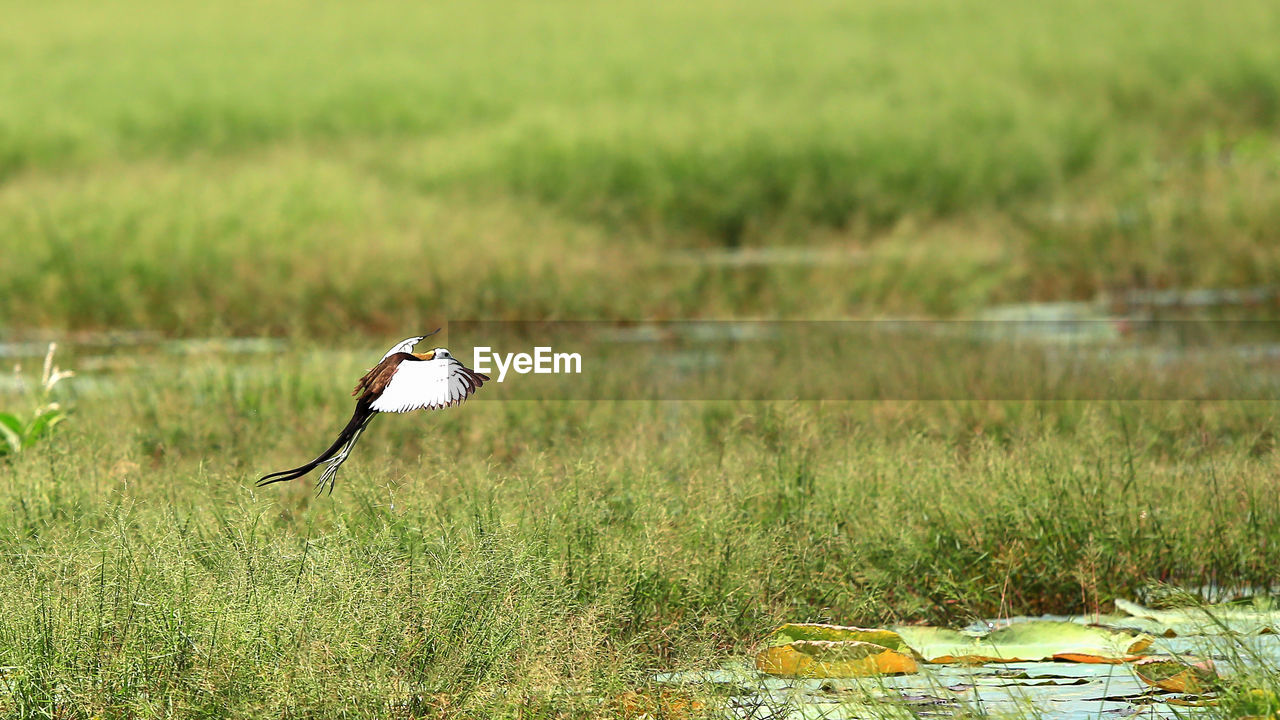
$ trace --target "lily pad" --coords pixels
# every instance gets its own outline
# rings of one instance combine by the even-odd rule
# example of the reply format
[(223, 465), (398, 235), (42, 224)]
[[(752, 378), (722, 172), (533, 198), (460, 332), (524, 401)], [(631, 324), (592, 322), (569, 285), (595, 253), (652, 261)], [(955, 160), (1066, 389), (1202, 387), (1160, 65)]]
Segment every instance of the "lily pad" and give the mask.
[[(921, 665), (917, 673), (888, 676), (837, 678), (789, 678), (763, 674), (734, 663), (717, 671), (665, 674), (658, 679), (662, 684), (717, 684), (714, 694), (726, 698), (730, 715), (737, 717), (823, 718), (829, 720), (840, 718), (934, 718), (981, 712), (991, 716), (1033, 716), (1049, 720), (1096, 720), (1100, 717), (1130, 717), (1139, 714), (1149, 720), (1179, 720), (1179, 716), (1169, 704), (1205, 704), (1208, 696), (1155, 694), (1127, 665), (1092, 665), (1049, 661), (1011, 664), (963, 665)], [(710, 696), (706, 692), (693, 694), (701, 699)]]
[(1115, 599), (1116, 611), (1159, 624), (1165, 632), (1180, 635), (1218, 635), (1232, 633), (1259, 633), (1280, 631), (1280, 608), (1270, 598), (1260, 597), (1247, 601), (1165, 609), (1148, 608), (1133, 602), (1122, 599)]
[(860, 677), (917, 672), (917, 662), (911, 655), (869, 642), (854, 640), (829, 641), (823, 640), (796, 640), (785, 644), (766, 648), (756, 655), (756, 668), (762, 672), (777, 676), (799, 678), (829, 678)]
[(887, 629), (874, 629), (815, 623), (786, 623), (773, 632), (765, 643), (769, 646), (785, 645), (797, 641), (827, 641), (838, 642), (853, 641), (869, 643), (907, 654), (911, 654), (911, 649), (898, 633)]
[(1149, 657), (1137, 662), (1133, 666), (1135, 672), (1144, 683), (1163, 690), (1180, 693), (1199, 694), (1216, 687), (1217, 682), (1217, 673), (1210, 661), (1188, 662), (1184, 660), (1170, 657)]
[(1070, 622), (1044, 621), (1032, 621), (999, 628), (984, 636), (977, 636), (943, 628), (902, 626), (894, 629), (910, 647), (931, 663), (957, 663), (1018, 662), (1056, 660), (1091, 663), (1117, 663), (1135, 659), (1154, 640), (1150, 636), (1128, 631), (1082, 625)]

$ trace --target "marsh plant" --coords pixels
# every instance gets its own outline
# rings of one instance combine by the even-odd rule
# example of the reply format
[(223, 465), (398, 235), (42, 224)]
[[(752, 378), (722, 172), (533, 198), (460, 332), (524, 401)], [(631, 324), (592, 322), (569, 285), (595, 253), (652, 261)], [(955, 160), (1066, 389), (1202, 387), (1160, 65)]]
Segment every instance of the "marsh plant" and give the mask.
[(0, 412), (0, 457), (20, 453), (51, 433), (54, 428), (66, 418), (66, 411), (58, 402), (53, 401), (53, 391), (59, 382), (75, 375), (73, 371), (60, 369), (53, 363), (57, 347), (55, 343), (50, 343), (43, 365), (40, 381), (36, 387), (30, 387), (23, 375), (20, 364), (14, 368), (18, 388), (21, 393), (34, 398), (35, 403), (30, 415), (26, 420), (16, 413)]

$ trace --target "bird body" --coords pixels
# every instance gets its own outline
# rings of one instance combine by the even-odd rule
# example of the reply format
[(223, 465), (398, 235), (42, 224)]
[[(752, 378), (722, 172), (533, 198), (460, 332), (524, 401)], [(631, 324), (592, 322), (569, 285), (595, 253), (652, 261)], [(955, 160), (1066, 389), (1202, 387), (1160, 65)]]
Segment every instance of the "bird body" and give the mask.
[(374, 367), (358, 380), (352, 395), (357, 397), (356, 409), (348, 423), (331, 446), (314, 460), (299, 467), (266, 475), (259, 480), (258, 486), (295, 479), (306, 475), (321, 464), (327, 465), (316, 485), (318, 491), (322, 491), (327, 485), (331, 494), (337, 470), (347, 458), (357, 440), (376, 414), (389, 412), (402, 413), (420, 409), (441, 409), (459, 404), (477, 391), (489, 378), (466, 367), (444, 348), (437, 348), (425, 353), (411, 353), (412, 347), (437, 331), (427, 335), (408, 338), (394, 345)]

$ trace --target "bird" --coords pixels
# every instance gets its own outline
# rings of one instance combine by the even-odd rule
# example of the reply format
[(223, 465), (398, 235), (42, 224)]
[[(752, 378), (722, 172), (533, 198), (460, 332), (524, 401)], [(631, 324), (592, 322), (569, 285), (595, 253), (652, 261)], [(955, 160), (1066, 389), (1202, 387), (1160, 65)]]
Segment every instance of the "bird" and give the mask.
[(476, 392), (490, 377), (467, 368), (445, 348), (438, 347), (424, 353), (410, 352), (419, 342), (439, 332), (439, 328), (425, 335), (407, 338), (395, 344), (380, 360), (359, 379), (351, 395), (358, 397), (353, 415), (332, 445), (312, 461), (298, 467), (265, 475), (257, 483), (258, 487), (303, 477), (322, 464), (326, 467), (316, 484), (317, 496), (327, 487), (331, 495), (337, 470), (345, 462), (357, 440), (375, 416), (380, 413), (405, 413), (420, 409), (435, 410), (458, 405)]

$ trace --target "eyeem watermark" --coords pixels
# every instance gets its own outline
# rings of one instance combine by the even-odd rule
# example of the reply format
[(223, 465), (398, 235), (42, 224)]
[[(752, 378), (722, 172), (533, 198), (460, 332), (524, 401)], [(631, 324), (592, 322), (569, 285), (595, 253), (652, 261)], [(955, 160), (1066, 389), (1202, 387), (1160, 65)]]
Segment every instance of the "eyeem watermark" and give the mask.
[(497, 371), (497, 382), (502, 383), (509, 370), (522, 374), (582, 374), (582, 359), (580, 353), (565, 353), (555, 352), (548, 346), (535, 347), (532, 355), (528, 353), (495, 353), (489, 346), (478, 346), (473, 348), (473, 370), (482, 373), (492, 373), (491, 360)]

